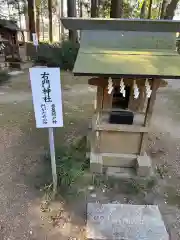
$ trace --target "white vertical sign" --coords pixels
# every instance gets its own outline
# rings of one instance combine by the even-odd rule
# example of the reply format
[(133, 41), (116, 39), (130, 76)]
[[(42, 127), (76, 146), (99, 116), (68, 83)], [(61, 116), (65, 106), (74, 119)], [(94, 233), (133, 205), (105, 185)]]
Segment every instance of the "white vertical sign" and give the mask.
[(34, 46), (36, 46), (37, 48), (38, 44), (38, 38), (36, 33), (32, 33), (33, 42)]
[(30, 68), (30, 77), (32, 92), (34, 109), (36, 122), (36, 127), (39, 128), (45, 128), (62, 127), (63, 125), (62, 99), (61, 87), (60, 76), (60, 69), (58, 68), (50, 68), (42, 67), (44, 68), (39, 67), (41, 68)]
[(57, 190), (57, 177), (56, 168), (55, 149), (54, 142), (53, 127), (62, 127), (63, 125), (62, 97), (61, 89), (60, 74), (60, 68), (53, 68), (39, 67), (37, 68), (30, 68), (30, 77), (32, 92), (33, 101), (36, 123), (36, 128), (48, 128), (49, 134), (49, 141), (51, 158), (51, 162), (53, 182), (53, 191), (55, 196)]

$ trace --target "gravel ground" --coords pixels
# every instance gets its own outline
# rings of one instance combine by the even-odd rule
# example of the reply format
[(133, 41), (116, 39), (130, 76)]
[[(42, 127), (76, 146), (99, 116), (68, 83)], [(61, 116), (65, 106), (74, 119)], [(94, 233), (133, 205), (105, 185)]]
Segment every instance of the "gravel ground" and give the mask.
[[(48, 148), (48, 138), (47, 131), (42, 129), (37, 131), (35, 124), (31, 96), (31, 91), (27, 72), (18, 76), (13, 76), (10, 82), (0, 87), (0, 167), (0, 240), (20, 240), (33, 239), (42, 240), (49, 239), (53, 240), (62, 239), (69, 239), (72, 231), (77, 232), (76, 225), (71, 224), (74, 229), (61, 231), (53, 226), (52, 221), (52, 216), (61, 206), (61, 200), (56, 203), (52, 203), (49, 216), (45, 215), (41, 209), (42, 202), (44, 198), (43, 193), (39, 190), (46, 183), (50, 173), (49, 166), (43, 159), (44, 153)], [(88, 87), (85, 83), (78, 82), (72, 89), (72, 76), (66, 72), (63, 78), (65, 91), (63, 96), (65, 111), (65, 128), (55, 131), (57, 145), (63, 143), (64, 139), (71, 140), (71, 135), (77, 136), (76, 128), (73, 126), (79, 122), (80, 130), (87, 127), (84, 118), (82, 107), (87, 102), (90, 106), (94, 91)], [(74, 103), (75, 96), (82, 87), (84, 94), (80, 92), (80, 96), (78, 99), (78, 104)], [(82, 104), (81, 97), (85, 96), (90, 91), (90, 104), (88, 98)], [(72, 102), (68, 101), (70, 97)], [(71, 114), (74, 110), (74, 115)]]

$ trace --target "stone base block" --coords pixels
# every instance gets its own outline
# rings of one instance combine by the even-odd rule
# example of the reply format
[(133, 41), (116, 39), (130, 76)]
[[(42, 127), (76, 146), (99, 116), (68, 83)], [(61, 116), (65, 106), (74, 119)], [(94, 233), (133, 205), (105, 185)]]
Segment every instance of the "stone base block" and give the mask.
[(91, 152), (90, 155), (90, 170), (93, 174), (94, 173), (102, 174), (103, 172), (102, 158), (100, 154), (98, 154)]
[(103, 168), (102, 164), (96, 163), (90, 163), (90, 169), (91, 173), (102, 174), (103, 172)]
[(137, 156), (136, 154), (122, 154), (106, 153), (102, 153), (101, 156), (102, 156), (103, 166), (112, 167), (117, 167), (128, 168), (135, 167)]
[(137, 175), (141, 177), (144, 177), (152, 175), (152, 166), (150, 157), (145, 154), (144, 156), (138, 156), (137, 158), (137, 162), (136, 167)]
[(108, 167), (106, 171), (106, 173), (107, 177), (111, 177), (118, 178), (127, 179), (134, 178), (136, 173), (134, 172), (136, 171), (132, 168), (126, 168), (112, 167)]

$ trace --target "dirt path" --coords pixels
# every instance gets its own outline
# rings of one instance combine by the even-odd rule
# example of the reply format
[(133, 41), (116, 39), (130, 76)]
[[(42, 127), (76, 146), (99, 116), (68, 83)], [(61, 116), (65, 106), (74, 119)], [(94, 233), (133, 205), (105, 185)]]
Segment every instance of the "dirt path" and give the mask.
[[(0, 167), (0, 240), (18, 240), (35, 239), (39, 240), (52, 239), (66, 239), (66, 235), (62, 238), (61, 233), (54, 228), (49, 220), (44, 221), (40, 207), (43, 195), (39, 187), (43, 187), (50, 177), (48, 168), (50, 167), (45, 161), (43, 156), (46, 148), (48, 150), (48, 138), (46, 130), (39, 130), (35, 129), (34, 115), (33, 113), (31, 95), (27, 73), (12, 78), (10, 82), (0, 87)], [(77, 124), (84, 116), (78, 116), (83, 111), (81, 105), (90, 101), (87, 99), (82, 103), (81, 98), (90, 91), (90, 96), (93, 95), (94, 90), (88, 89), (87, 85), (82, 83), (77, 87), (71, 87), (72, 76), (68, 75), (65, 79), (66, 83), (64, 85), (66, 90), (64, 95), (65, 109), (65, 125), (69, 126), (69, 133), (74, 136), (76, 131), (73, 124)], [(63, 141), (66, 130), (60, 129), (56, 134), (57, 143), (63, 143)], [(78, 104), (72, 104), (78, 92), (80, 97)], [(72, 108), (77, 113), (77, 118), (71, 117)], [(81, 121), (81, 128), (83, 128), (83, 121)], [(69, 97), (71, 97), (72, 102), (69, 102)], [(53, 212), (53, 207), (50, 208)], [(78, 90), (81, 89), (82, 93)]]
[[(33, 222), (33, 216), (31, 216), (31, 209), (36, 203), (39, 204), (40, 192), (35, 188), (35, 184), (38, 183), (38, 172), (34, 170), (41, 165), (38, 160), (43, 152), (42, 143), (32, 141), (33, 135), (33, 128), (32, 106), (30, 93), (27, 86), (22, 92), (15, 91), (14, 86), (17, 84), (27, 85), (27, 75), (21, 75), (18, 77), (14, 77), (10, 83), (0, 87), (0, 145), (0, 154), (1, 152), (0, 163), (1, 166), (0, 171), (0, 239), (34, 239)], [(40, 237), (42, 233), (39, 231)]]
[[(79, 239), (84, 239), (84, 233), (80, 230), (84, 224), (85, 208), (86, 202), (82, 199), (75, 202), (71, 209), (64, 209), (64, 203), (59, 200), (51, 204), (50, 213), (45, 213), (41, 211), (41, 205), (43, 193), (39, 190), (49, 178), (49, 165), (44, 159), (44, 153), (48, 146), (47, 130), (35, 130), (34, 116), (33, 113), (30, 89), (27, 74), (23, 74), (12, 78), (10, 82), (3, 86), (0, 86), (0, 187), (0, 240), (27, 240), (25, 239), (44, 240), (46, 239), (53, 240)], [(169, 81), (169, 86), (158, 93), (155, 109), (155, 113), (153, 117), (152, 133), (150, 134), (148, 151), (153, 159), (153, 164), (158, 167), (162, 176), (158, 175), (159, 182), (156, 187), (153, 202), (159, 205), (165, 221), (171, 233), (172, 239), (176, 240), (180, 239), (180, 195), (177, 194), (180, 190), (179, 180), (180, 176), (180, 128), (179, 124), (180, 114), (180, 106), (179, 102), (180, 96), (180, 83), (177, 81)], [(58, 145), (65, 141), (70, 143), (75, 136), (86, 133), (88, 124), (87, 119), (91, 117), (92, 105), (95, 89), (86, 85), (86, 79), (77, 80), (66, 73), (63, 77), (64, 94), (63, 95), (65, 122), (65, 128), (56, 130), (56, 141)], [(52, 215), (56, 216), (57, 211), (62, 212), (65, 217), (58, 223), (58, 227), (54, 227), (52, 223)], [(105, 199), (103, 193), (100, 193), (100, 200)], [(114, 200), (118, 200), (118, 195), (114, 195)], [(67, 223), (69, 218), (71, 218), (71, 224)], [(65, 221), (67, 227), (63, 227)], [(161, 133), (157, 134), (156, 130)]]
[(157, 96), (157, 102), (156, 100), (155, 110), (152, 121), (152, 131), (149, 138), (149, 149), (148, 151), (151, 156), (153, 160), (154, 166), (156, 166), (156, 173), (159, 178), (159, 182), (156, 188), (154, 202), (158, 204), (169, 232), (172, 240), (176, 240), (180, 239), (180, 186), (179, 182), (180, 176), (180, 127), (179, 123), (180, 117), (180, 106), (179, 102), (180, 96), (180, 84), (179, 80), (168, 80), (168, 86), (165, 88), (160, 90)]

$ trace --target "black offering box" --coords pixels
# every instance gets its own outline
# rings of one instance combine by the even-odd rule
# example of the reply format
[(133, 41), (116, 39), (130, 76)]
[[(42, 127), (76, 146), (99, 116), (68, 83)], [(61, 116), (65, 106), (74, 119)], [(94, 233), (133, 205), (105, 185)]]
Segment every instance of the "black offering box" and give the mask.
[(110, 113), (109, 122), (109, 123), (114, 124), (123, 124), (132, 125), (133, 123), (134, 116), (133, 112), (129, 111), (113, 111)]

